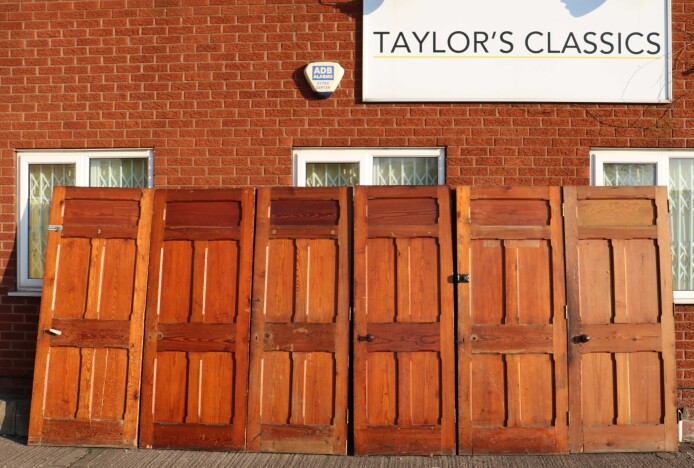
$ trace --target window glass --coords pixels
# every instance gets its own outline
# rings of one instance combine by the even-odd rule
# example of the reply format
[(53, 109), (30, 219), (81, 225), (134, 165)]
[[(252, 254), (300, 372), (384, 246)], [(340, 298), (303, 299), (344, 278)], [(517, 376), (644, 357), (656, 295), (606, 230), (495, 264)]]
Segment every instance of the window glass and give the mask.
[(58, 186), (129, 187), (144, 187), (151, 186), (153, 180), (152, 173), (153, 151), (149, 149), (96, 149), (74, 150), (17, 150), (18, 162), (17, 210), (18, 214), (17, 257), (17, 292), (39, 292), (42, 287), (51, 201), (54, 188)]
[(146, 187), (148, 183), (148, 176), (147, 169), (148, 161), (145, 159), (136, 159), (100, 158), (100, 159), (90, 159), (90, 180), (89, 185), (92, 187), (124, 187), (139, 188)]
[(694, 291), (694, 196), (693, 192), (694, 182), (694, 159), (678, 158), (669, 160), (669, 193), (673, 272), (673, 289), (677, 291)]
[(76, 171), (75, 164), (30, 164), (29, 168), (28, 235), (28, 272), (29, 278), (42, 278), (44, 271), (44, 257), (46, 248), (51, 198), (54, 186), (74, 186), (76, 182)]
[(350, 186), (359, 184), (359, 163), (307, 163), (306, 168), (306, 187)]
[(373, 157), (373, 167), (374, 185), (438, 185), (438, 162), (437, 158), (418, 157)]
[(604, 186), (641, 186), (656, 185), (656, 164), (644, 163), (606, 163), (604, 166)]

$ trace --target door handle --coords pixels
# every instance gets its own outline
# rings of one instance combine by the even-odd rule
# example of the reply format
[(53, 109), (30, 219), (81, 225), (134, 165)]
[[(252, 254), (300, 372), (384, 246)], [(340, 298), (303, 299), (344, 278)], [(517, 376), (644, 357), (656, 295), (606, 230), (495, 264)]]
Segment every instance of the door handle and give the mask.
[(591, 339), (592, 338), (588, 335), (584, 334), (576, 336), (573, 339), (574, 343), (586, 343), (590, 341)]
[(62, 334), (62, 331), (59, 330), (54, 328), (50, 328), (50, 329), (43, 330), (44, 335), (46, 333), (54, 336), (58, 336)]
[(364, 336), (363, 335), (359, 335), (357, 336), (357, 340), (360, 342), (365, 342), (363, 341), (370, 342), (374, 341), (375, 337), (375, 336), (371, 334), (368, 334)]

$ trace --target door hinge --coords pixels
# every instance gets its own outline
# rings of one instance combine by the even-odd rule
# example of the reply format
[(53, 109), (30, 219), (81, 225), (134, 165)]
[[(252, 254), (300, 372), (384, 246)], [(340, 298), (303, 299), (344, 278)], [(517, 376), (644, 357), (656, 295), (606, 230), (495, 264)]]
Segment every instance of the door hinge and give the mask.
[(570, 424), (571, 420), (570, 413), (570, 411), (567, 411), (567, 424)]
[(350, 412), (348, 408), (346, 411), (346, 423), (349, 424), (350, 420)]
[(565, 305), (564, 308), (565, 319), (568, 320), (569, 316), (569, 312), (568, 305)]
[(561, 207), (562, 217), (565, 217), (565, 205), (562, 201)]
[(50, 231), (61, 231), (63, 230), (63, 226), (61, 225), (53, 225), (49, 224), (47, 230)]
[(453, 277), (454, 283), (458, 284), (463, 283), (470, 283), (471, 279), (471, 275), (469, 274), (454, 274)]

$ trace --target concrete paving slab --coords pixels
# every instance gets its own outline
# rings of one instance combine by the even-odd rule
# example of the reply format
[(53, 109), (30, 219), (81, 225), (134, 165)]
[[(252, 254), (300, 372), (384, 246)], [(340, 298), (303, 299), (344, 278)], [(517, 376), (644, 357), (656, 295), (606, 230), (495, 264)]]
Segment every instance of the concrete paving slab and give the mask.
[(0, 438), (0, 468), (69, 467), (111, 467), (136, 468), (184, 467), (285, 468), (433, 468), (622, 468), (659, 467), (690, 468), (694, 466), (694, 450), (689, 446), (683, 446), (679, 452), (669, 453), (635, 453), (540, 456), (523, 455), (517, 456), (381, 457), (332, 456), (191, 451), (65, 447), (27, 447), (25, 439), (9, 438)]

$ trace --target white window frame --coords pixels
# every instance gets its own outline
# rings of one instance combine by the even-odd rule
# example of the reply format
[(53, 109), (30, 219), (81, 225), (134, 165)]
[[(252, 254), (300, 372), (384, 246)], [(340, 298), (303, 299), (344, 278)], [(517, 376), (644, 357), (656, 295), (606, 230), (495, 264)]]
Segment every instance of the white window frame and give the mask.
[(445, 148), (441, 147), (419, 148), (360, 148), (326, 147), (315, 148), (303, 147), (293, 149), (294, 159), (294, 185), (300, 187), (306, 186), (306, 166), (310, 163), (359, 163), (359, 185), (373, 185), (373, 159), (377, 157), (423, 157), (436, 158), (438, 163), (438, 185), (445, 185)]
[(17, 233), (16, 237), (17, 251), (17, 295), (40, 295), (44, 279), (30, 278), (28, 274), (29, 269), (28, 232), (29, 226), (28, 213), (29, 189), (29, 166), (37, 164), (75, 164), (75, 180), (76, 186), (89, 187), (90, 173), (90, 160), (97, 159), (147, 159), (148, 171), (148, 187), (152, 187), (154, 182), (153, 165), (154, 159), (153, 148), (144, 149), (95, 149), (73, 150), (16, 150), (18, 159), (17, 166)]
[[(611, 163), (655, 164), (656, 185), (668, 187), (669, 181), (669, 163), (671, 159), (681, 158), (694, 159), (694, 150), (652, 148), (636, 149), (622, 149), (596, 148), (591, 150), (591, 184), (595, 186), (604, 186), (604, 165)], [(676, 304), (694, 304), (694, 291), (673, 291), (673, 299)]]

